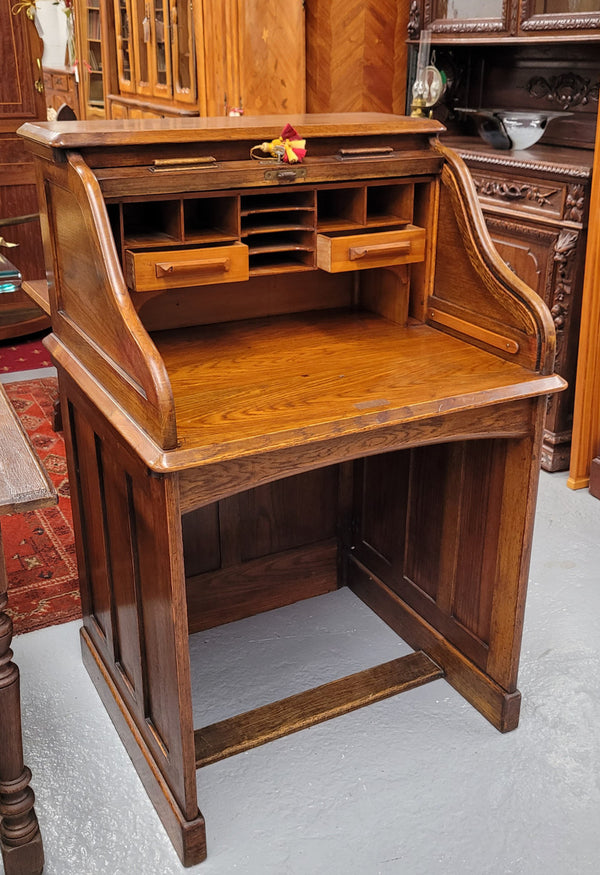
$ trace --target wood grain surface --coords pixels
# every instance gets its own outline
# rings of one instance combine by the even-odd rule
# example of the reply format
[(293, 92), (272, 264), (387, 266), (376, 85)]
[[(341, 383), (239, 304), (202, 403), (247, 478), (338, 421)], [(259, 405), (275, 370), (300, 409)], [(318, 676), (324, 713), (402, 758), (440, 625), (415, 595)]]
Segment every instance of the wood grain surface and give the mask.
[(367, 312), (333, 312), (285, 316), (154, 334), (154, 340), (167, 369), (174, 395), (178, 430), (183, 449), (197, 449), (198, 457), (226, 459), (243, 450), (287, 447), (321, 437), (378, 428), (386, 424), (479, 407), (518, 397), (559, 390), (564, 383), (557, 376), (543, 377), (425, 325), (414, 324), (405, 328)]

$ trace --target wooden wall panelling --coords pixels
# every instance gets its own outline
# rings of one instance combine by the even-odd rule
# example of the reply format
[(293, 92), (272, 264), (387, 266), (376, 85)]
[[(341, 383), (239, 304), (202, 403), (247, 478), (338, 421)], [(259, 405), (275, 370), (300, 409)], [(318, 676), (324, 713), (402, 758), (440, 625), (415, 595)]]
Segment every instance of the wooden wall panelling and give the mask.
[[(208, 115), (238, 114), (241, 109), (245, 115), (261, 115), (273, 113), (296, 113), (305, 111), (305, 64), (304, 5), (302, 0), (289, 0), (283, 13), (281, 5), (270, 0), (204, 0), (202, 33), (206, 82), (206, 111)], [(196, 27), (200, 26), (200, 16), (196, 16)]]
[[(206, 114), (210, 116), (219, 116), (227, 114), (231, 108), (238, 105), (241, 87), (239, 78), (238, 57), (237, 4), (234, 0), (203, 0), (203, 15), (195, 15), (196, 41), (202, 48), (202, 65), (205, 77)], [(210, 47), (204, 52), (204, 46)]]
[(407, 50), (406, 43), (409, 4), (385, 0), (307, 0), (306, 31), (306, 52), (307, 112), (385, 111), (403, 114), (405, 110)]
[(304, 0), (287, 0), (284, 6), (271, 0), (238, 0), (239, 14), (239, 60), (241, 105), (246, 115), (262, 115), (270, 113), (300, 113), (305, 111), (306, 104), (305, 85), (305, 17)]

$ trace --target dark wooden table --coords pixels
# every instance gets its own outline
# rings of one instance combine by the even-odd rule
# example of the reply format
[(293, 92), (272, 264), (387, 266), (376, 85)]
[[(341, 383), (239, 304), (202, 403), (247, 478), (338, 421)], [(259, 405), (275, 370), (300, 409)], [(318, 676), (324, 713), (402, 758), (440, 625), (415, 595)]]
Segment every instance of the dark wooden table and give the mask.
[[(34, 794), (30, 786), (31, 770), (24, 764), (22, 743), (19, 669), (12, 660), (11, 644), (13, 628), (11, 619), (5, 612), (8, 602), (8, 584), (0, 531), (0, 843), (6, 875), (35, 875), (42, 872), (44, 864), (43, 845), (34, 808)], [(0, 515), (29, 511), (54, 504), (57, 500), (56, 492), (46, 472), (36, 455), (3, 389), (0, 384)]]

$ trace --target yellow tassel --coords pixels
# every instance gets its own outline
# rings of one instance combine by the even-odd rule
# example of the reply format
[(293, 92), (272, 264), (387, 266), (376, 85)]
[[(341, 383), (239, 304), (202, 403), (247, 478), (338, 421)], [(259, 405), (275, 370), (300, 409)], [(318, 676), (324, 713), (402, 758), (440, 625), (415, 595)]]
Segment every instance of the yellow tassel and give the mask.
[(285, 153), (288, 163), (296, 163), (300, 160), (294, 151), (294, 147), (304, 149), (306, 144), (306, 140), (283, 140), (280, 136), (269, 142), (264, 142), (251, 148), (251, 156), (256, 157), (253, 150), (259, 150), (265, 154), (269, 155), (273, 158), (281, 158)]

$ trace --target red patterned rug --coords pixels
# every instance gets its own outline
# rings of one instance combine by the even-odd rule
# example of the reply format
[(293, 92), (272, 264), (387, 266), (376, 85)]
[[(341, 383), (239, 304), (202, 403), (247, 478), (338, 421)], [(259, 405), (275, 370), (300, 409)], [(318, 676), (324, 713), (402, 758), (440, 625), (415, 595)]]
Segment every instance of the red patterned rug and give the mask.
[(59, 505), (26, 513), (2, 517), (2, 531), (9, 588), (9, 604), (7, 610), (13, 620), (15, 634), (22, 633), (65, 622), (81, 616), (69, 487), (63, 437), (52, 429), (54, 403), (58, 394), (56, 377), (4, 384), (4, 388), (53, 482), (59, 495)]
[(32, 335), (22, 342), (8, 341), (0, 342), (0, 373), (13, 373), (44, 368), (52, 366), (52, 362), (49, 354), (41, 342), (47, 331), (42, 334)]

